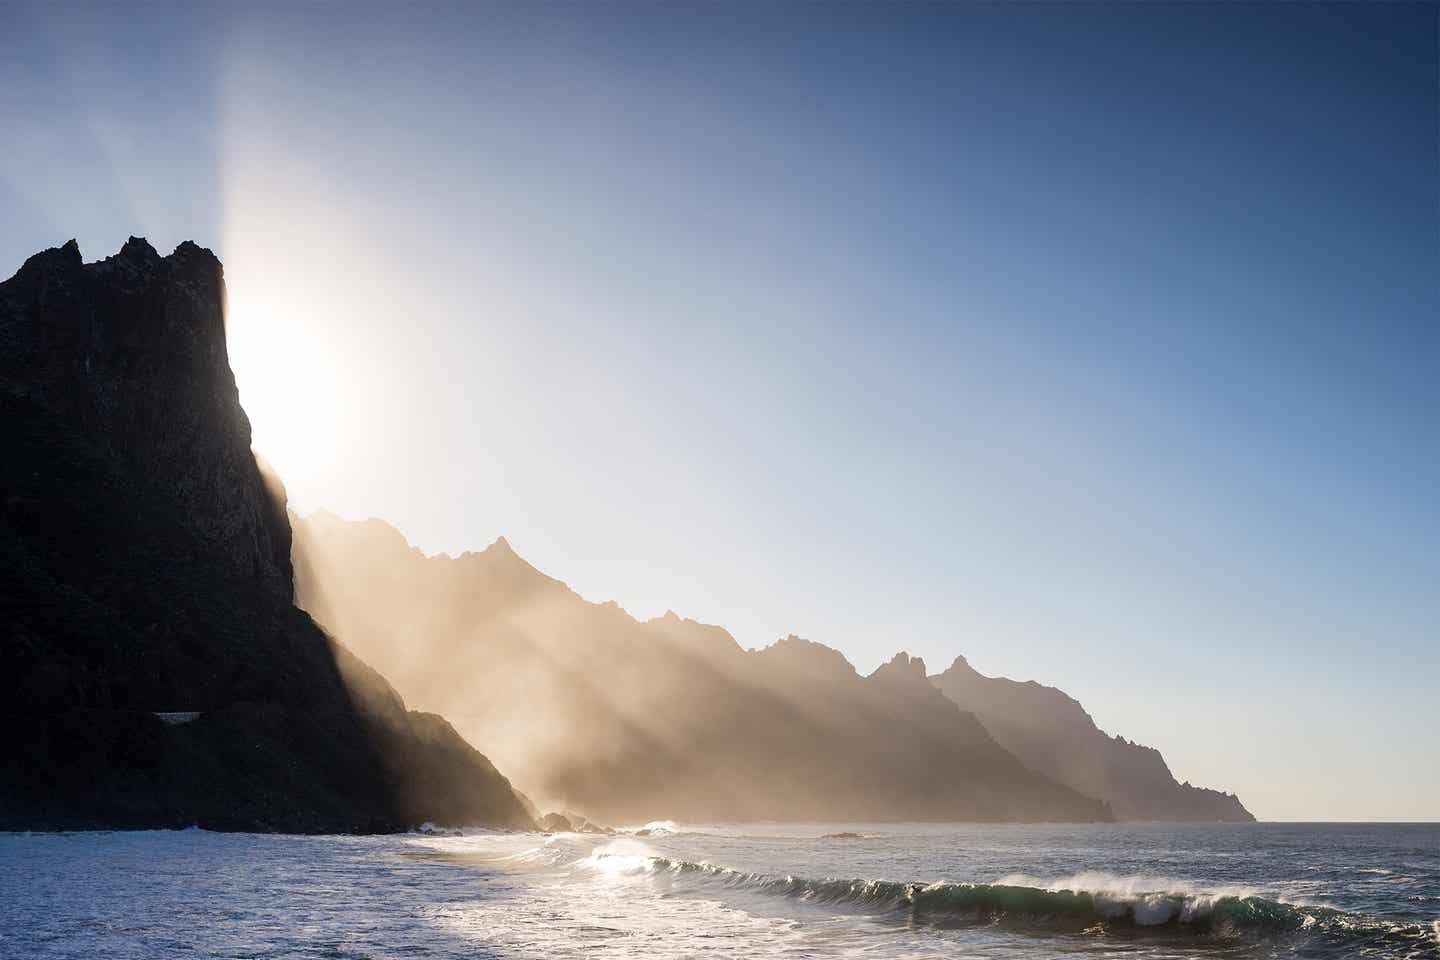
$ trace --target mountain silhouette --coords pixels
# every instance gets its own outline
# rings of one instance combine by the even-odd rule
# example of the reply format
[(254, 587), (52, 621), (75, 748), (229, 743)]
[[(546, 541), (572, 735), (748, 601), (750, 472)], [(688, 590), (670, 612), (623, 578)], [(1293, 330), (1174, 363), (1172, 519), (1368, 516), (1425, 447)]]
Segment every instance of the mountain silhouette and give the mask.
[(1105, 805), (1027, 768), (995, 741), (972, 714), (958, 708), (928, 681), (923, 661), (901, 654), (869, 676), (861, 676), (837, 650), (792, 636), (759, 651), (744, 651), (725, 630), (669, 615), (640, 623), (614, 603), (592, 604), (521, 559), (505, 540), (458, 557), (426, 556), (381, 519), (352, 523), (324, 511), (293, 519), (298, 602), (383, 672), (411, 702), (445, 713), (544, 807), (572, 810), (605, 823), (659, 820), (1107, 820)]
[(1159, 821), (1254, 821), (1235, 795), (1177, 783), (1159, 751), (1101, 731), (1079, 702), (1054, 687), (981, 675), (961, 656), (944, 672), (932, 678), (936, 687), (963, 709), (973, 712), (996, 739), (1029, 767), (1085, 794), (1105, 800), (1119, 819)]
[(530, 827), (531, 819), (503, 776), (437, 715), (410, 712), (389, 684), (294, 606), (290, 532), (281, 484), (257, 465), (225, 348), (223, 269), (213, 254), (188, 241), (163, 258), (145, 240), (132, 237), (116, 256), (85, 265), (75, 241), (34, 255), (0, 289), (0, 648), (0, 704), (10, 741), (0, 755), (0, 829), (202, 826), (223, 829), (336, 832), (401, 830), (425, 821)]

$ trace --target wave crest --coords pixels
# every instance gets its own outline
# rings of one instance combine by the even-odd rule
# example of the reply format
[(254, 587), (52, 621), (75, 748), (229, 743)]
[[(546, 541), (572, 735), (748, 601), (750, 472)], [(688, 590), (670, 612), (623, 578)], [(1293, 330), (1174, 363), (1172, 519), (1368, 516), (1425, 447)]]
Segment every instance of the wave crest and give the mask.
[(819, 904), (861, 908), (878, 913), (904, 913), (908, 919), (944, 926), (995, 924), (1018, 928), (1081, 933), (1101, 932), (1248, 939), (1285, 935), (1315, 936), (1348, 944), (1390, 945), (1409, 948), (1411, 956), (1440, 957), (1440, 930), (1353, 914), (1318, 905), (1294, 903), (1268, 898), (1247, 887), (1156, 889), (1147, 878), (1090, 873), (1048, 883), (1021, 876), (1006, 877), (998, 883), (904, 882), (870, 879), (818, 879), (750, 873), (708, 863), (641, 855), (632, 850), (623, 853), (593, 852), (582, 865), (614, 874), (687, 879), (750, 893), (770, 895)]

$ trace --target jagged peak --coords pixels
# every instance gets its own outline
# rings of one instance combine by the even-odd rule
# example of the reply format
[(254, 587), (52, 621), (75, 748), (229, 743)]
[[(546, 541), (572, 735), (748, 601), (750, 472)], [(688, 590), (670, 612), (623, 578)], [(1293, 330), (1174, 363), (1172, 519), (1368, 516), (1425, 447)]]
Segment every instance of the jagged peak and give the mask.
[(869, 677), (888, 678), (927, 681), (925, 662), (922, 657), (911, 657), (905, 650), (897, 653), (890, 660), (875, 670)]
[(565, 587), (564, 583), (546, 575), (518, 553), (504, 535), (498, 537), (481, 551), (465, 551), (455, 559), (482, 564), (486, 569), (509, 571), (511, 575), (518, 573), (535, 578), (546, 583), (559, 585)]
[(980, 676), (979, 672), (969, 663), (967, 657), (962, 654), (958, 654), (954, 659), (951, 664), (941, 675), (967, 675)]
[(145, 238), (131, 235), (116, 254), (86, 266), (87, 271), (96, 276), (114, 281), (121, 275), (131, 281), (143, 281), (161, 269), (165, 261), (155, 249)]
[(698, 621), (692, 618), (682, 616), (672, 609), (666, 609), (663, 614), (644, 621), (647, 625), (663, 626), (672, 628), (682, 626), (686, 626), (724, 632), (728, 634), (723, 627)]
[(827, 672), (837, 676), (853, 677), (857, 675), (854, 667), (840, 651), (821, 643), (805, 639), (793, 633), (757, 651), (751, 651), (752, 655), (794, 664), (804, 664), (815, 668), (814, 675), (818, 677)]
[(61, 245), (40, 251), (27, 258), (11, 279), (19, 278), (23, 275), (50, 274), (80, 267), (83, 262), (77, 241), (73, 238)]
[(153, 246), (143, 237), (132, 236), (131, 235), (116, 256), (123, 259), (138, 260), (149, 262), (159, 260), (160, 256)]
[(962, 654), (956, 657), (950, 668), (944, 673), (937, 675), (937, 679), (946, 678), (971, 678), (989, 683), (1009, 684), (1043, 692), (1051, 696), (1060, 698), (1084, 712), (1079, 702), (1064, 691), (1056, 687), (1033, 680), (1020, 681), (1001, 676), (990, 676), (982, 673), (972, 666)]
[(194, 262), (207, 267), (212, 266), (218, 270), (221, 266), (218, 258), (209, 248), (203, 247), (191, 240), (186, 240), (179, 243), (168, 259), (173, 259), (185, 262)]

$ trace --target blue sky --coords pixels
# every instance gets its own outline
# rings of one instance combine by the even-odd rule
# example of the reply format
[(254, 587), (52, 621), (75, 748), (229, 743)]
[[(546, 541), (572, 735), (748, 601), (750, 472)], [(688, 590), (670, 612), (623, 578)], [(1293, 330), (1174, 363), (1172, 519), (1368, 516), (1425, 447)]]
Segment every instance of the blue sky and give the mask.
[(427, 551), (478, 549), (503, 533), (532, 562), (595, 600), (614, 598), (640, 617), (675, 611), (725, 626), (752, 647), (793, 632), (837, 646), (866, 672), (902, 647), (940, 669), (961, 652), (981, 671), (1057, 684), (1082, 700), (1105, 729), (1161, 747), (1180, 778), (1235, 790), (1263, 818), (1440, 818), (1433, 734), (1440, 729), (1440, 174), (1436, 5), (632, 5), (436, 7), (408, 13), (297, 5), (235, 13), (146, 6), (123, 16), (22, 7), (0, 49), (0, 264), (76, 236), (91, 260), (142, 233), (164, 251), (190, 237), (222, 255), (230, 288), (232, 357), (259, 448), (280, 468), (297, 508), (388, 518)]

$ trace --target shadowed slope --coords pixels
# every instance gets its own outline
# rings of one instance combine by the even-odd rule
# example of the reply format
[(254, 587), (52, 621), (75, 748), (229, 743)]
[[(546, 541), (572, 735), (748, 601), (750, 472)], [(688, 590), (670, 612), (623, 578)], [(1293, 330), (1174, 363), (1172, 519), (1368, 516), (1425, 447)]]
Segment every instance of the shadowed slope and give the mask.
[(1135, 820), (1190, 821), (1250, 821), (1254, 819), (1234, 795), (1177, 783), (1159, 751), (1101, 731), (1079, 703), (1060, 690), (1035, 683), (982, 676), (962, 657), (958, 657), (949, 669), (931, 679), (936, 687), (963, 709), (973, 712), (998, 741), (1030, 767), (1080, 791), (1107, 801), (1119, 819)]
[(762, 651), (743, 651), (725, 631), (669, 615), (641, 624), (614, 604), (591, 604), (521, 559), (503, 539), (480, 553), (427, 557), (379, 519), (352, 523), (322, 512), (294, 522), (299, 602), (381, 668), (413, 702), (442, 711), (487, 749), (544, 806), (572, 809), (602, 821), (750, 819), (898, 820), (903, 819), (1107, 819), (1103, 805), (1028, 770), (990, 738), (974, 717), (956, 708), (927, 682), (922, 663), (902, 655), (869, 677), (860, 677), (838, 651), (791, 636)]
[[(409, 712), (385, 680), (322, 632), (293, 602), (289, 528), (279, 484), (262, 476), (249, 449), (249, 425), (239, 403), (224, 347), (222, 270), (212, 254), (188, 242), (164, 258), (133, 237), (116, 257), (86, 266), (73, 242), (34, 256), (0, 290), (0, 622), (0, 705), (12, 742), (0, 755), (0, 827), (14, 829), (175, 826), (304, 831), (394, 830), (422, 822), (530, 824), (506, 780), (439, 718)], [(199, 713), (183, 725), (164, 724), (155, 712)]]

